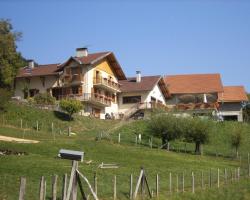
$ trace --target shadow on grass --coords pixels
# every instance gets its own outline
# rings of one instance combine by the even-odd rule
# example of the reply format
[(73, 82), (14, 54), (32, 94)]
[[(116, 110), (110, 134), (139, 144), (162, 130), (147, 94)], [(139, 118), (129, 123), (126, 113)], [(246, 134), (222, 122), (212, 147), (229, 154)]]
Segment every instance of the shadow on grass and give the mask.
[(54, 111), (54, 116), (63, 121), (70, 121), (70, 118), (68, 114), (62, 112), (56, 111)]

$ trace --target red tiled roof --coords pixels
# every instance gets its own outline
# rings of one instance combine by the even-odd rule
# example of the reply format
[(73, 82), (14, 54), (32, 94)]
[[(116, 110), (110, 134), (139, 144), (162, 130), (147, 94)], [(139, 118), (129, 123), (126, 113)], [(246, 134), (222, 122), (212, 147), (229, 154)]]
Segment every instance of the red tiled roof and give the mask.
[(149, 91), (153, 89), (156, 84), (157, 84), (161, 77), (162, 76), (144, 76), (142, 77), (141, 78), (141, 82), (136, 82), (136, 78), (134, 77), (127, 78), (127, 80), (125, 80), (119, 81), (119, 84), (121, 84), (121, 92), (134, 92), (145, 91)]
[(166, 85), (162, 77), (160, 76), (144, 76), (142, 77), (141, 78), (141, 82), (136, 82), (136, 78), (135, 77), (127, 78), (127, 80), (123, 80), (119, 81), (119, 84), (121, 84), (121, 88), (120, 86), (121, 92), (134, 92), (151, 91), (157, 83), (161, 91), (166, 99), (169, 98), (170, 95)]
[(219, 94), (219, 101), (222, 102), (235, 102), (248, 101), (248, 98), (246, 92), (244, 88), (244, 86), (224, 86), (224, 92), (220, 93)]
[(64, 63), (59, 66), (63, 67), (69, 62), (73, 59), (80, 63), (81, 64), (94, 64), (103, 59), (107, 59), (109, 63), (110, 63), (113, 68), (114, 72), (115, 72), (118, 79), (121, 80), (125, 80), (126, 78), (126, 77), (120, 65), (116, 59), (113, 53), (111, 52), (100, 52), (98, 53), (88, 54), (88, 56), (80, 57), (71, 57)]
[(81, 57), (77, 58), (79, 57), (75, 57), (73, 58), (79, 61), (83, 64), (92, 64), (93, 61), (94, 63), (94, 61), (99, 59), (111, 53), (112, 52), (102, 52), (98, 53), (88, 54), (88, 56)]
[(18, 78), (23, 77), (40, 76), (51, 75), (55, 75), (59, 72), (56, 71), (59, 69), (59, 64), (48, 64), (46, 65), (39, 65), (33, 68), (34, 69), (30, 69), (27, 67), (21, 68), (19, 71), (18, 75), (16, 77)]
[(192, 94), (199, 93), (206, 93), (219, 92), (223, 92), (223, 88), (220, 76), (220, 74), (189, 74), (185, 75), (175, 75), (165, 76), (164, 80), (169, 90), (170, 94), (189, 94), (194, 93)]
[(107, 57), (107, 59), (112, 65), (117, 74), (118, 78), (118, 79), (122, 80), (126, 79), (126, 77), (119, 64), (112, 52), (102, 52), (98, 53), (88, 54), (88, 56), (82, 57), (72, 57), (65, 62), (66, 63), (58, 64), (38, 65), (31, 70), (29, 71), (27, 67), (21, 68), (19, 71), (18, 75), (16, 76), (17, 78), (24, 77), (38, 76), (53, 75), (57, 74), (71, 59), (75, 59), (77, 61), (82, 64), (93, 64), (98, 61), (102, 59)]

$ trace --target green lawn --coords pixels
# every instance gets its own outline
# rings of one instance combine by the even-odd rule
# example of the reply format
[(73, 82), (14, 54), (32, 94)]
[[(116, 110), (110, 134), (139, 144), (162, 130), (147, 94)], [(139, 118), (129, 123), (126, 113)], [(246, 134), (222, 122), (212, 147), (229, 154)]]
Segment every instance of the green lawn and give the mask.
[[(65, 121), (57, 118), (53, 112), (37, 110), (25, 107), (18, 107), (11, 105), (7, 113), (4, 114), (5, 125), (0, 125), (0, 135), (2, 135), (39, 140), (39, 144), (25, 144), (5, 142), (0, 142), (0, 149), (9, 149), (19, 151), (25, 151), (29, 155), (21, 156), (0, 156), (0, 199), (17, 199), (19, 187), (19, 177), (24, 176), (27, 178), (27, 190), (26, 199), (38, 199), (39, 178), (43, 175), (47, 178), (47, 199), (49, 199), (51, 192), (51, 178), (53, 174), (59, 175), (59, 184), (58, 194), (61, 194), (61, 187), (62, 175), (66, 173), (70, 174), (71, 162), (67, 160), (58, 159), (57, 156), (59, 149), (63, 148), (75, 150), (82, 150), (86, 153), (85, 160), (94, 160), (91, 164), (80, 163), (80, 171), (85, 174), (92, 184), (95, 171), (98, 178), (98, 195), (100, 199), (111, 199), (113, 188), (112, 178), (115, 174), (117, 177), (117, 191), (119, 200), (128, 198), (129, 192), (129, 178), (130, 174), (134, 174), (134, 186), (141, 167), (145, 168), (149, 181), (150, 187), (155, 191), (155, 177), (158, 172), (160, 179), (160, 199), (170, 198), (175, 199), (244, 199), (249, 195), (249, 184), (248, 180), (242, 180), (238, 183), (231, 184), (222, 188), (218, 193), (216, 187), (217, 168), (224, 169), (233, 170), (240, 165), (240, 161), (224, 156), (212, 156), (214, 152), (213, 147), (208, 145), (204, 147), (204, 151), (207, 152), (204, 156), (199, 156), (190, 154), (171, 152), (155, 148), (151, 149), (146, 145), (148, 140), (146, 133), (142, 145), (135, 145), (134, 140), (135, 132), (144, 131), (145, 125), (145, 121), (139, 121), (130, 123), (114, 131), (111, 135), (112, 141), (106, 140), (96, 141), (95, 138), (101, 131), (110, 129), (120, 122), (118, 121), (106, 121), (87, 118), (89, 117), (76, 117), (75, 121), (71, 122)], [(173, 188), (176, 189), (176, 175), (181, 176), (184, 171), (185, 174), (185, 183), (187, 192), (183, 194), (169, 193), (169, 174), (171, 171), (173, 179)], [(213, 188), (201, 192), (201, 172), (203, 170), (206, 187), (208, 187), (208, 177), (210, 168), (212, 172)], [(37, 119), (43, 126), (40, 131), (36, 131), (31, 125), (27, 125), (28, 128), (25, 132), (17, 121), (21, 119), (28, 123), (33, 124)], [(98, 166), (101, 162), (108, 163), (118, 163), (119, 169), (99, 169)], [(195, 174), (196, 194), (191, 194), (191, 174), (192, 170)], [(65, 131), (69, 125), (77, 135), (68, 137)], [(247, 173), (246, 161), (243, 159), (241, 166), (241, 171), (242, 175)], [(121, 144), (117, 144), (117, 137), (118, 131), (122, 136)], [(49, 124), (54, 121), (55, 128), (53, 135)], [(243, 150), (248, 148), (246, 146), (247, 141), (244, 141)], [(161, 142), (155, 138), (155, 145)], [(221, 174), (222, 184), (223, 187), (223, 174)], [(180, 177), (179, 181), (181, 188), (181, 179)], [(6, 125), (6, 119), (8, 124), (13, 126)], [(193, 147), (190, 143), (189, 148)], [(180, 144), (176, 141), (176, 145)], [(212, 154), (208, 154), (211, 150)]]

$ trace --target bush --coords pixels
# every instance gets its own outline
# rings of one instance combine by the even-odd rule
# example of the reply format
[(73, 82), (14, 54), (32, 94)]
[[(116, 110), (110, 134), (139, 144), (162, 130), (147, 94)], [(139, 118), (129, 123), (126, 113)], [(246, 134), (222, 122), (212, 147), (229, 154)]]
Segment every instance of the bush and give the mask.
[(79, 111), (84, 108), (83, 107), (82, 103), (79, 100), (71, 99), (63, 99), (65, 100), (61, 100), (59, 106), (60, 104), (61, 109), (68, 113), (68, 114), (70, 118), (71, 119), (72, 119), (72, 115), (75, 113), (81, 112)]
[(44, 105), (54, 105), (56, 101), (57, 100), (48, 93), (39, 93), (35, 95), (34, 98), (34, 102), (35, 104)]

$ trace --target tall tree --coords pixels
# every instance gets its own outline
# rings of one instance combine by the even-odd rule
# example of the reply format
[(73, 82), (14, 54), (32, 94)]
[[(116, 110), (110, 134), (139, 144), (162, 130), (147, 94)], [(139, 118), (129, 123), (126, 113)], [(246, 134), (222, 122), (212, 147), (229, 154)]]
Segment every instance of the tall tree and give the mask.
[(16, 42), (21, 39), (22, 34), (19, 32), (13, 31), (13, 29), (12, 25), (9, 20), (5, 19), (0, 19), (0, 87), (2, 88), (6, 88), (10, 89), (12, 87), (14, 80), (19, 68), (25, 65), (25, 63), (24, 59), (21, 55), (21, 53), (17, 51), (17, 47)]

